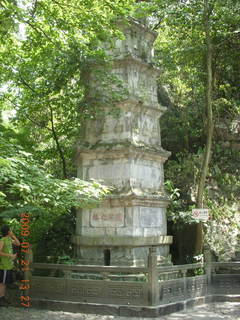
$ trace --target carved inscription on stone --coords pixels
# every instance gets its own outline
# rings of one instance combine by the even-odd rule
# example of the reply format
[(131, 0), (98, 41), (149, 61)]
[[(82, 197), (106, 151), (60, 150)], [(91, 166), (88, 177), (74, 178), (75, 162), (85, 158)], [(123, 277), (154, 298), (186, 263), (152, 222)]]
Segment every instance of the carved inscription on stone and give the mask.
[(181, 300), (181, 298), (184, 298), (184, 288), (183, 283), (182, 281), (178, 281), (174, 282), (171, 281), (170, 284), (168, 281), (168, 284), (163, 284), (162, 290), (162, 294), (160, 294), (160, 299), (161, 299), (165, 302), (172, 302), (177, 300)]
[(92, 210), (91, 215), (91, 226), (94, 227), (120, 227), (124, 226), (124, 209), (122, 208), (100, 208), (102, 209)]
[(214, 275), (213, 278), (213, 284), (214, 290), (216, 293), (233, 294), (238, 294), (240, 291), (240, 276), (236, 274), (232, 275)]
[(143, 293), (142, 287), (121, 287), (111, 286), (107, 288), (107, 296), (111, 297), (111, 298), (130, 299), (136, 299), (142, 297)]
[(162, 208), (140, 207), (140, 218), (141, 226), (144, 227), (161, 227), (163, 223), (163, 221)]
[(89, 297), (96, 297), (100, 296), (100, 288), (94, 287), (88, 287), (82, 288), (78, 287), (76, 288), (71, 288), (71, 294), (72, 296)]
[(189, 278), (187, 282), (187, 292), (188, 296), (193, 297), (197, 296), (201, 296), (205, 294), (206, 293), (207, 283), (206, 279), (205, 278), (201, 278), (199, 279), (196, 277), (192, 278)]
[(50, 296), (55, 295), (64, 295), (66, 290), (66, 281), (65, 279), (47, 278), (47, 279), (43, 277), (33, 277), (31, 281), (31, 292), (37, 293), (41, 293), (40, 292)]

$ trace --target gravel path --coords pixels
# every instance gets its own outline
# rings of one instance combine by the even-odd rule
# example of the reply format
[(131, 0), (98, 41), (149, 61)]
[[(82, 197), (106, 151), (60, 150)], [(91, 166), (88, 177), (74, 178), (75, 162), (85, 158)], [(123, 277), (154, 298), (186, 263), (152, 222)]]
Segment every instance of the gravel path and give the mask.
[[(31, 308), (27, 309), (21, 308), (16, 308), (12, 307), (6, 308), (0, 307), (0, 319), (3, 320), (101, 320), (130, 320), (152, 320), (158, 318), (131, 318), (115, 316), (106, 315), (106, 316), (101, 315), (89, 314), (74, 313), (54, 311), (40, 310), (35, 309)], [(161, 317), (161, 320), (218, 320), (223, 319), (236, 320), (240, 320), (240, 303), (233, 303), (227, 302), (225, 303), (214, 303), (206, 305), (199, 306), (189, 310), (172, 314), (167, 316)]]

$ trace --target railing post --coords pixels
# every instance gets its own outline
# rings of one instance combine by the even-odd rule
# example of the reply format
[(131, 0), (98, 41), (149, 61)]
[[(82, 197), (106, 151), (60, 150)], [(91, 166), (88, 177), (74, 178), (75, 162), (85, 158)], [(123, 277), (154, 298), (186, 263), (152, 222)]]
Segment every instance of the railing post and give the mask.
[(184, 296), (186, 299), (187, 295), (187, 279), (186, 274), (187, 276), (187, 270), (182, 270), (181, 273), (182, 273), (183, 281), (183, 286)]
[(159, 292), (158, 275), (157, 262), (156, 247), (151, 247), (149, 248), (148, 265), (148, 274), (149, 294), (149, 301), (151, 306), (158, 305), (159, 303)]
[[(30, 283), (32, 275), (31, 270), (31, 265), (33, 261), (33, 253), (31, 249), (31, 247), (29, 247), (29, 251), (24, 254), (24, 261), (28, 263), (28, 267), (24, 272), (24, 284), (28, 285), (29, 287), (29, 289), (26, 289), (24, 293), (25, 293), (26, 296), (29, 296), (29, 290), (31, 286), (31, 283)], [(22, 284), (23, 286), (23, 281)]]
[(204, 252), (205, 271), (206, 272), (207, 280), (207, 291), (209, 292), (211, 290), (212, 276), (212, 260), (211, 251), (208, 249), (207, 248)]

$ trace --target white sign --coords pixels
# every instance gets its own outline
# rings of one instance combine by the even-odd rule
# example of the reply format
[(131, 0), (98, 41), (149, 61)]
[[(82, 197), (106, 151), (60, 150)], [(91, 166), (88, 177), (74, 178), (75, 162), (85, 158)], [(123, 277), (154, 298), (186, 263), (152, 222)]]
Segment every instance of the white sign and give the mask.
[(203, 221), (207, 221), (209, 218), (209, 209), (192, 209), (192, 215), (194, 219)]

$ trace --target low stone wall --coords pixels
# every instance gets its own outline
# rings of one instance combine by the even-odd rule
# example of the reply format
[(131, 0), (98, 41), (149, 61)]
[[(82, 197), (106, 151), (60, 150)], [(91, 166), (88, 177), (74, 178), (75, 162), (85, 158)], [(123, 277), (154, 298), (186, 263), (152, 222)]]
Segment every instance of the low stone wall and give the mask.
[[(166, 314), (199, 304), (208, 302), (231, 301), (240, 301), (240, 262), (205, 264), (194, 264), (174, 266), (157, 266), (155, 251), (150, 251), (148, 267), (130, 267), (78, 266), (54, 264), (33, 263), (29, 294), (32, 306), (54, 310), (131, 316), (152, 317)], [(24, 292), (11, 290), (12, 300), (20, 306), (20, 297)], [(204, 275), (191, 276), (195, 273), (206, 270)], [(44, 276), (39, 274), (47, 273), (47, 269), (51, 276)], [(76, 280), (76, 275), (80, 273), (81, 278)], [(85, 273), (86, 279), (82, 278)]]
[(81, 303), (61, 301), (51, 300), (32, 300), (32, 306), (39, 309), (44, 309), (56, 311), (62, 311), (69, 312), (90, 314), (111, 315), (115, 316), (136, 317), (147, 318), (158, 317), (166, 315), (171, 313), (180, 311), (188, 309), (198, 305), (206, 304), (216, 302), (240, 302), (240, 295), (236, 296), (222, 295), (210, 295), (202, 297), (189, 299), (172, 303), (164, 304), (157, 306), (152, 307), (146, 306), (137, 306), (104, 304), (88, 303)]

